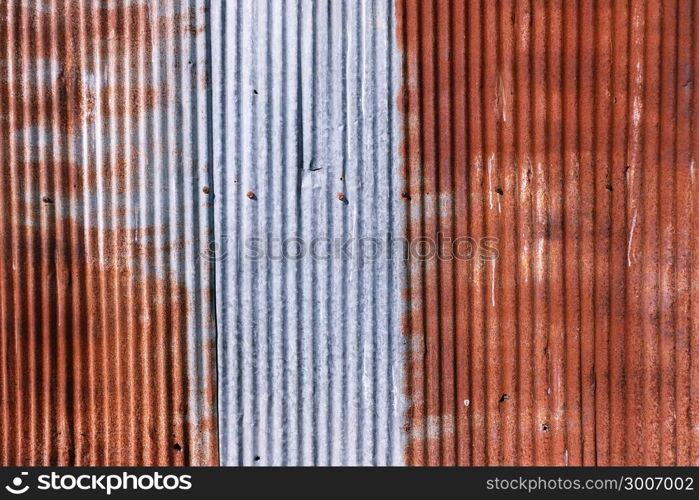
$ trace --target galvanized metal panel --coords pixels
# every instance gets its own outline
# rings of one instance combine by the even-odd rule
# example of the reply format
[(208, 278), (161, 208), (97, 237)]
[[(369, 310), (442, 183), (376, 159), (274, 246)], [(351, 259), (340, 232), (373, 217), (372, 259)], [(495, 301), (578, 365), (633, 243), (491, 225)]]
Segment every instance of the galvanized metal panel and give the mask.
[[(215, 176), (217, 311), (219, 341), (219, 397), (221, 462), (225, 464), (399, 464), (403, 459), (402, 399), (401, 272), (405, 264), (384, 254), (375, 258), (361, 257), (356, 247), (360, 238), (378, 238), (383, 244), (390, 230), (396, 238), (403, 234), (404, 208), (398, 166), (399, 119), (396, 106), (402, 65), (396, 46), (394, 0), (353, 0), (330, 2), (269, 0), (212, 2), (214, 144)], [(294, 258), (299, 242), (307, 249), (304, 257)], [(353, 255), (342, 254), (342, 244), (354, 245)], [(282, 244), (288, 244), (288, 256), (279, 255)], [(316, 259), (308, 253), (316, 241)], [(330, 242), (331, 255), (324, 258)]]
[(416, 262), (410, 266), (407, 292), (411, 303), (404, 327), (412, 345), (426, 346), (407, 362), (409, 398), (407, 462), (411, 464), (463, 464), (650, 465), (699, 464), (697, 287), (691, 281), (697, 269), (697, 190), (694, 166), (699, 142), (693, 111), (697, 97), (697, 2), (685, 0), (577, 1), (443, 1), (397, 0), (399, 39), (405, 54), (406, 141), (403, 151), (412, 214), (407, 229), (409, 237), (497, 237), (499, 258)]
[(212, 238), (208, 190), (207, 61), (204, 1), (55, 2), (36, 0), (7, 0), (0, 7), (0, 162), (4, 184), (0, 196), (0, 463), (21, 465), (216, 464), (215, 357), (211, 263), (198, 257)]

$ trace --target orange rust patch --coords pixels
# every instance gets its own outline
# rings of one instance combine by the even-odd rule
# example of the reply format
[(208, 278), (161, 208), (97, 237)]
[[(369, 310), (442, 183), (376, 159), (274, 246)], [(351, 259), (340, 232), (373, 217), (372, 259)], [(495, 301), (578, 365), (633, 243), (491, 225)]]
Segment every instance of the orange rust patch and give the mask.
[[(117, 71), (111, 78), (122, 78), (134, 69), (124, 67), (122, 60), (129, 55), (134, 61), (139, 56), (152, 54), (152, 35), (149, 5), (136, 4), (111, 8), (92, 7), (83, 9), (77, 1), (58, 5), (55, 11), (45, 12), (23, 6), (20, 1), (11, 1), (0, 14), (0, 19), (9, 38), (8, 50), (11, 57), (2, 61), (7, 70), (7, 78), (1, 79), (0, 91), (8, 96), (8, 105), (0, 109), (0, 123), (9, 127), (9, 132), (37, 125), (56, 127), (58, 132), (65, 134), (75, 133), (77, 128), (94, 120), (94, 108), (103, 109), (105, 121), (111, 117), (110, 105), (114, 106), (118, 116), (124, 116), (126, 110), (131, 113), (152, 108), (154, 90), (148, 86), (143, 89), (134, 86), (132, 94), (121, 92), (113, 93), (103, 92), (100, 106), (95, 105), (95, 90), (88, 84), (87, 75), (99, 72), (98, 63), (113, 64)], [(55, 79), (47, 82), (37, 81), (38, 76), (52, 73), (52, 67), (57, 73)]]
[[(215, 378), (213, 374), (200, 395), (187, 376), (187, 319), (200, 311), (191, 309), (196, 291), (188, 290), (169, 262), (184, 260), (184, 241), (170, 241), (170, 227), (127, 227), (129, 199), (130, 189), (138, 178), (138, 161), (143, 155), (125, 138), (143, 114), (156, 108), (168, 97), (166, 85), (132, 79), (139, 71), (148, 75), (152, 70), (153, 27), (148, 5), (137, 3), (112, 8), (82, 7), (80, 2), (64, 2), (49, 13), (22, 6), (18, 0), (0, 6), (0, 39), (9, 41), (0, 58), (0, 163), (7, 186), (0, 195), (0, 362), (0, 462), (4, 465), (175, 465), (216, 463), (215, 418), (205, 413), (200, 422), (189, 421), (192, 392), (204, 406), (215, 407)], [(96, 165), (89, 133), (109, 134), (102, 160)], [(212, 361), (216, 355), (210, 346), (203, 346)]]

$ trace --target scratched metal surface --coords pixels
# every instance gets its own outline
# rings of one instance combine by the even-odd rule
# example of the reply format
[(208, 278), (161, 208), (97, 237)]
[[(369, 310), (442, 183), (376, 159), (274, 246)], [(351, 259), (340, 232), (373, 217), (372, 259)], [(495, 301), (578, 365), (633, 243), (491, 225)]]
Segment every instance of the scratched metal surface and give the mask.
[(210, 196), (201, 191), (209, 182), (205, 16), (204, 1), (53, 2), (40, 0), (6, 0), (0, 6), (0, 160), (2, 183), (0, 194), (0, 460), (3, 465), (59, 465), (217, 464), (215, 357), (211, 264), (198, 256), (211, 239)]

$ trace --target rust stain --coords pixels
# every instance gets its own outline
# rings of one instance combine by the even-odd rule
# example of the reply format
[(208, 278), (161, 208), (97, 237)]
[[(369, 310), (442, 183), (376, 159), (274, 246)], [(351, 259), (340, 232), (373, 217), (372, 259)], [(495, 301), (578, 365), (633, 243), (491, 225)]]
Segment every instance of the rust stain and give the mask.
[(699, 5), (689, 0), (574, 1), (396, 0), (398, 40), (404, 54), (404, 84), (398, 104), (404, 115), (403, 170), (405, 185), (399, 193), (408, 207), (408, 239), (446, 237), (497, 238), (498, 259), (412, 259), (405, 293), (408, 309), (402, 325), (409, 351), (406, 363), (406, 462), (412, 464), (612, 465), (699, 464), (699, 373), (697, 369), (697, 291), (690, 281), (697, 264), (695, 163), (699, 139), (693, 116), (699, 33), (693, 26)]
[[(153, 71), (154, 15), (146, 3), (129, 3), (112, 8), (69, 2), (39, 11), (12, 0), (0, 6), (0, 39), (9, 41), (0, 57), (0, 166), (8, 187), (0, 195), (2, 237), (0, 245), (0, 395), (0, 463), (7, 465), (174, 465), (217, 463), (216, 421), (206, 414), (200, 421), (192, 421), (189, 394), (197, 391), (187, 372), (188, 349), (197, 348), (187, 341), (187, 317), (197, 313), (192, 303), (198, 291), (188, 290), (168, 261), (182, 259), (184, 242), (170, 242), (168, 226), (132, 226), (139, 216), (128, 209), (128, 196), (138, 196), (139, 164), (143, 159), (129, 135), (135, 123), (168, 99), (167, 85), (135, 78), (139, 71), (148, 79)], [(213, 378), (195, 398), (213, 408), (216, 394)], [(103, 160), (95, 160), (94, 141), (102, 134), (110, 134)], [(160, 21), (161, 39), (180, 29)], [(215, 360), (215, 350), (202, 345), (206, 359)]]

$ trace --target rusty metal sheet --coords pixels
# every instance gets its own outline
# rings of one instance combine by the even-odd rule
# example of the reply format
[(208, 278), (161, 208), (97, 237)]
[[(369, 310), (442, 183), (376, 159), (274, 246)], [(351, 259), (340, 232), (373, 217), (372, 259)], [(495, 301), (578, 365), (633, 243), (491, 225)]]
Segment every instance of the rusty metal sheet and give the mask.
[(410, 464), (699, 465), (699, 400), (697, 287), (691, 280), (697, 269), (697, 187), (694, 175), (699, 136), (693, 113), (697, 97), (696, 75), (699, 35), (695, 24), (699, 3), (688, 0), (574, 1), (563, 0), (439, 1), (397, 0), (398, 38), (404, 53), (404, 80), (401, 104), (404, 114), (403, 173), (412, 208), (407, 230), (410, 237), (497, 238), (497, 258), (480, 245), (474, 259), (428, 259), (411, 263), (406, 291), (410, 305), (402, 329), (415, 349), (406, 361), (409, 441), (405, 459)]
[(5, 465), (217, 464), (215, 354), (211, 264), (198, 256), (212, 238), (208, 188), (207, 66), (204, 1), (80, 1), (6, 0), (0, 6), (0, 166), (3, 185), (0, 194), (0, 462)]
[[(697, 287), (692, 280), (698, 261), (695, 161), (699, 140), (694, 114), (699, 37), (694, 0), (369, 0), (318, 2), (312, 0), (61, 2), (8, 0), (0, 10), (0, 131), (0, 356), (0, 460), (1, 464), (217, 464), (222, 464), (699, 465), (699, 388)], [(379, 241), (380, 256), (368, 257), (360, 243)], [(331, 254), (311, 255), (317, 243), (330, 246)]]

